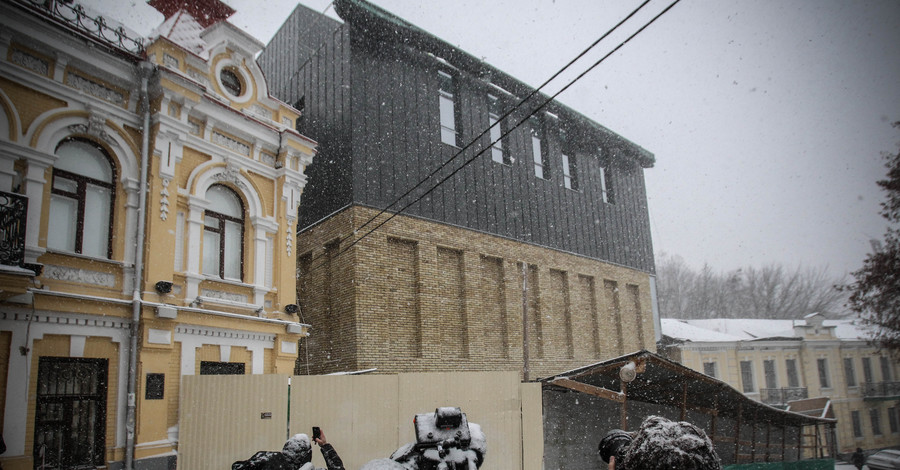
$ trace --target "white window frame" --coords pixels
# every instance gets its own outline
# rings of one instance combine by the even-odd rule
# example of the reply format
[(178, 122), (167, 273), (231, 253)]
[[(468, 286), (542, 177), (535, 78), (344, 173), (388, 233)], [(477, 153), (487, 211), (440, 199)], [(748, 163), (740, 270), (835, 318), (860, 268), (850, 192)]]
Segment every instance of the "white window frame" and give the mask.
[[(753, 361), (750, 359), (740, 360), (739, 363), (740, 373), (743, 393), (753, 393), (758, 392), (755, 383)], [(748, 364), (748, 369), (747, 374), (749, 378), (749, 385), (747, 382), (745, 375), (744, 364)]]
[[(793, 388), (802, 388), (803, 386), (802, 377), (798, 369), (796, 357), (785, 357), (785, 368), (787, 381), (787, 386)], [(791, 384), (791, 372), (793, 372), (793, 378), (797, 380), (795, 385)], [(793, 366), (789, 366), (790, 363)]]
[[(446, 144), (460, 147), (460, 133), (458, 91), (456, 77), (444, 71), (438, 71), (439, 79), (439, 108), (440, 130), (441, 141)], [(444, 82), (449, 81), (450, 90), (445, 89)]]
[(529, 120), (530, 131), (532, 147), (532, 153), (534, 168), (534, 175), (538, 178), (545, 180), (550, 180), (549, 165), (547, 165), (550, 156), (545, 157), (549, 149), (544, 149), (544, 142), (546, 137), (543, 120), (536, 116), (532, 116)]
[[(61, 141), (56, 148), (56, 153), (65, 146), (71, 144), (88, 146), (97, 152), (101, 162), (107, 165), (110, 173), (109, 181), (100, 180), (83, 174), (54, 167), (52, 173), (50, 184), (50, 201), (49, 208), (51, 215), (60, 211), (67, 212), (67, 225), (71, 224), (71, 246), (62, 246), (55, 241), (54, 234), (60, 234), (59, 224), (64, 223), (61, 217), (50, 217), (47, 241), (47, 249), (74, 253), (95, 258), (112, 259), (113, 245), (112, 241), (115, 228), (114, 218), (116, 195), (117, 166), (107, 151), (96, 142), (81, 138), (68, 138)], [(106, 242), (101, 252), (86, 251), (85, 239), (88, 235), (85, 230), (96, 229), (101, 231), (101, 241), (104, 237)], [(92, 199), (90, 188), (98, 188), (103, 191), (109, 202), (108, 207), (89, 207)], [(62, 187), (67, 183), (74, 186), (74, 191), (68, 191)], [(74, 214), (68, 211), (68, 206), (74, 202)]]
[[(217, 277), (228, 280), (243, 282), (244, 276), (244, 235), (246, 226), (245, 222), (246, 218), (244, 204), (239, 195), (232, 189), (224, 185), (212, 185), (207, 189), (207, 193), (214, 188), (219, 187), (229, 192), (238, 201), (240, 208), (240, 217), (214, 211), (208, 208), (204, 211), (203, 248), (203, 259), (207, 260), (209, 251), (214, 249), (213, 255), (217, 258), (216, 272), (212, 272), (205, 262), (202, 268), (205, 275)], [(236, 233), (231, 229), (237, 225), (240, 236), (235, 254), (233, 237)], [(212, 234), (218, 242), (215, 247), (207, 245), (206, 241), (211, 240), (208, 234)], [(237, 258), (237, 273), (232, 269), (234, 258)], [(216, 222), (215, 226), (211, 225), (212, 220)]]
[(830, 373), (828, 366), (828, 359), (825, 357), (816, 358), (817, 373), (819, 380), (819, 385), (821, 389), (828, 389), (832, 388)]
[[(704, 361), (703, 365), (704, 369), (704, 374), (714, 378), (718, 378), (717, 362), (715, 361)], [(707, 370), (707, 366), (711, 366), (712, 372), (712, 374), (709, 374)]]
[(577, 163), (573, 166), (570, 162), (570, 157), (573, 164), (576, 158), (574, 154), (571, 156), (565, 153), (561, 153), (564, 186), (568, 189), (578, 191), (578, 183), (577, 176), (573, 168), (577, 168)]
[(495, 162), (508, 165), (511, 164), (511, 158), (509, 154), (509, 149), (505, 148), (504, 124), (501, 120), (497, 109), (500, 105), (499, 97), (489, 94), (487, 95), (488, 103), (488, 114), (490, 131), (489, 136), (491, 144), (491, 159)]
[(857, 387), (859, 384), (856, 377), (855, 372), (855, 367), (852, 356), (848, 356), (843, 358), (843, 365), (845, 377), (845, 380), (847, 387)]
[[(777, 367), (776, 362), (774, 358), (768, 358), (763, 360), (763, 372), (766, 388), (775, 389), (779, 389), (779, 382), (777, 374)], [(772, 369), (771, 371), (773, 383), (770, 387), (769, 380), (768, 372), (766, 369), (766, 364), (770, 364)]]

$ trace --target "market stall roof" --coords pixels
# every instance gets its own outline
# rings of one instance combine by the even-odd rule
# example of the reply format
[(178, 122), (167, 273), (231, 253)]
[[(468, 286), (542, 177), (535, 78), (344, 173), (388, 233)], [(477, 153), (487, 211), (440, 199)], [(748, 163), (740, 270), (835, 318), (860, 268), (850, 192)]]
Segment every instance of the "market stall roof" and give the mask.
[[(749, 398), (726, 383), (645, 350), (640, 351), (538, 380), (546, 387), (559, 387), (593, 395), (619, 402), (635, 400), (642, 402), (706, 412), (722, 417), (728, 417), (745, 421), (767, 422), (774, 425), (799, 426), (831, 424), (837, 423), (835, 419), (820, 418), (775, 408)], [(631, 362), (635, 364), (636, 375), (633, 381), (626, 384), (625, 393), (621, 393), (620, 369)]]

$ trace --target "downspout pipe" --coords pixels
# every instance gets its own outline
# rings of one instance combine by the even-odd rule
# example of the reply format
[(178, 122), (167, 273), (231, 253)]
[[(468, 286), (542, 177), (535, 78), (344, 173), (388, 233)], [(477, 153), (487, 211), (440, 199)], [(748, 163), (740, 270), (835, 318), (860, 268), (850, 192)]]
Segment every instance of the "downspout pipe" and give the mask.
[(143, 61), (139, 64), (141, 105), (143, 116), (141, 154), (141, 168), (139, 190), (138, 220), (135, 243), (135, 259), (133, 280), (132, 317), (130, 332), (126, 419), (126, 429), (125, 470), (134, 470), (136, 422), (137, 356), (137, 352), (140, 335), (140, 322), (142, 306), (142, 292), (144, 261), (144, 248), (146, 224), (146, 213), (148, 186), (150, 123), (151, 112), (149, 99), (148, 82), (154, 71), (154, 67), (149, 61)]

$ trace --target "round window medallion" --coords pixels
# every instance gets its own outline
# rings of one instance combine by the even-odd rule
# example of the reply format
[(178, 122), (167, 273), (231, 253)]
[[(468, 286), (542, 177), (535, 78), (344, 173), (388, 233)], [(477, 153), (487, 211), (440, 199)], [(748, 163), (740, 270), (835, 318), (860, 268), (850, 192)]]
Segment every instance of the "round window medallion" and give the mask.
[(233, 70), (229, 68), (223, 68), (220, 73), (220, 80), (224, 88), (231, 94), (236, 97), (240, 97), (243, 92), (243, 84), (238, 74)]

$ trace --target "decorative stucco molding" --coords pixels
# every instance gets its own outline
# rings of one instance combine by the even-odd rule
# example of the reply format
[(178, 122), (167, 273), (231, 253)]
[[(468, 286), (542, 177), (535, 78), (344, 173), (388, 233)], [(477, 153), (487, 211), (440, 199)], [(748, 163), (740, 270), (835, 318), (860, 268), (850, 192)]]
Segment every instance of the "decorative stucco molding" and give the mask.
[(121, 106), (125, 100), (123, 94), (100, 83), (93, 81), (74, 73), (68, 73), (66, 76), (66, 84), (78, 90), (82, 91), (95, 97)]
[(248, 303), (248, 298), (246, 295), (221, 291), (214, 290), (210, 289), (201, 289), (201, 296), (216, 299), (224, 300), (234, 302)]
[(11, 62), (25, 68), (45, 76), (49, 75), (49, 62), (45, 60), (18, 49), (13, 49), (11, 56)]
[(115, 287), (115, 275), (106, 273), (88, 270), (80, 268), (75, 268), (53, 265), (45, 265), (43, 271), (43, 277), (50, 279), (88, 284), (106, 287)]
[(162, 181), (162, 186), (160, 204), (160, 217), (163, 221), (167, 220), (169, 209), (169, 201), (168, 197), (169, 195), (168, 186), (170, 182), (170, 178), (163, 178)]

